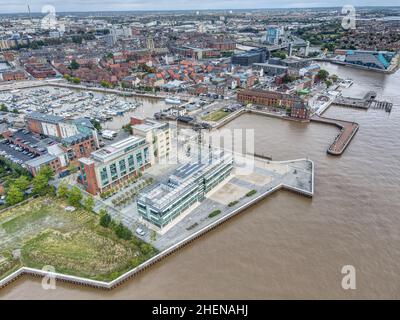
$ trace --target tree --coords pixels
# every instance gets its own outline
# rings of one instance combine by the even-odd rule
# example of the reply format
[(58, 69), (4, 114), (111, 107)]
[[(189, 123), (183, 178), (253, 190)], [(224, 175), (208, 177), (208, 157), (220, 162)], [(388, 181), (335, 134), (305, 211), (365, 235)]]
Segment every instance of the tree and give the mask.
[(101, 86), (107, 88), (113, 87), (112, 86), (112, 84), (107, 81), (103, 80), (100, 82), (100, 84)]
[(41, 195), (43, 195), (51, 191), (51, 188), (48, 183), (49, 183), (50, 178), (51, 180), (54, 175), (54, 173), (52, 170), (49, 166), (45, 166), (41, 168), (40, 169), (34, 178), (32, 182), (33, 186), (33, 193)]
[(11, 185), (7, 193), (6, 201), (8, 205), (14, 205), (24, 200), (24, 195), (22, 191), (15, 185)]
[(38, 173), (38, 174), (42, 175), (46, 176), (45, 177), (48, 181), (52, 179), (54, 177), (54, 173), (52, 169), (48, 166), (45, 166), (41, 168), (40, 169)]
[(328, 77), (329, 76), (329, 72), (323, 69), (321, 69), (318, 73), (317, 75), (318, 77), (321, 81), (325, 81)]
[(115, 230), (115, 234), (120, 238), (125, 240), (129, 240), (132, 239), (133, 234), (132, 233), (129, 229), (122, 224), (122, 222), (120, 222), (117, 226)]
[(285, 52), (283, 51), (277, 51), (272, 53), (272, 57), (276, 58), (285, 59), (287, 56)]
[(80, 44), (82, 44), (83, 37), (81, 36), (72, 36), (72, 39), (73, 43)]
[(85, 198), (84, 203), (84, 207), (86, 211), (91, 212), (92, 212), (95, 204), (94, 200), (92, 196), (89, 196)]
[(327, 49), (329, 51), (334, 51), (335, 49), (335, 43), (326, 43), (325, 45), (324, 43), (323, 49)]
[(4, 112), (8, 112), (8, 109), (6, 105), (5, 104), (1, 104), (0, 107), (0, 111)]
[(326, 80), (325, 83), (328, 89), (332, 84), (332, 81), (328, 80)]
[(282, 79), (283, 82), (286, 83), (293, 82), (296, 78), (293, 76), (291, 76), (287, 74), (286, 73)]
[(17, 187), (18, 189), (22, 191), (26, 191), (28, 188), (30, 184), (30, 182), (27, 176), (21, 175), (23, 176), (18, 177), (14, 182), (13, 185)]
[(99, 131), (102, 129), (101, 124), (99, 121), (95, 120), (91, 120), (91, 122), (95, 129)]
[(110, 226), (112, 220), (111, 217), (105, 209), (101, 209), (99, 213), (100, 215), (100, 225), (107, 228), (108, 227)]
[(75, 186), (69, 191), (68, 196), (68, 203), (72, 206), (76, 207), (80, 207), (80, 201), (81, 201), (83, 196), (81, 190), (77, 187)]
[(152, 253), (153, 252), (153, 248), (151, 244), (147, 243), (142, 243), (140, 246), (140, 250), (142, 254), (146, 256)]
[(122, 126), (123, 130), (128, 133), (132, 134), (132, 128), (130, 123), (127, 124)]
[(58, 188), (58, 190), (57, 194), (59, 198), (67, 198), (68, 194), (68, 188), (66, 183), (61, 183)]
[(49, 186), (48, 184), (49, 180), (45, 174), (40, 174), (40, 171), (34, 178), (32, 182), (33, 186), (33, 193), (35, 194), (42, 195), (46, 194), (49, 190)]
[(75, 70), (79, 69), (80, 66), (79, 63), (76, 62), (76, 60), (72, 60), (72, 62), (70, 64), (70, 68), (71, 70)]
[(72, 80), (73, 83), (75, 84), (79, 84), (81, 81), (79, 77), (74, 77)]

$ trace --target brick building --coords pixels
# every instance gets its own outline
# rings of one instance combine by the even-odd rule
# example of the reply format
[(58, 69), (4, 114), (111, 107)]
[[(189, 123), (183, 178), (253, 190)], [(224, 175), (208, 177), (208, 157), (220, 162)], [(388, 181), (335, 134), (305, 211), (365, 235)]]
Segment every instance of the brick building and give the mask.
[(270, 91), (254, 89), (245, 89), (238, 92), (237, 96), (237, 100), (242, 103), (252, 103), (258, 105), (262, 105), (276, 107), (283, 107), (287, 108), (291, 110), (290, 116), (295, 118), (304, 119), (309, 119), (309, 110), (306, 102), (299, 97), (287, 94), (274, 91)]
[(2, 75), (3, 81), (10, 81), (19, 80), (23, 80), (27, 79), (27, 77), (25, 73), (22, 71), (18, 70), (16, 71), (12, 71), (4, 72)]

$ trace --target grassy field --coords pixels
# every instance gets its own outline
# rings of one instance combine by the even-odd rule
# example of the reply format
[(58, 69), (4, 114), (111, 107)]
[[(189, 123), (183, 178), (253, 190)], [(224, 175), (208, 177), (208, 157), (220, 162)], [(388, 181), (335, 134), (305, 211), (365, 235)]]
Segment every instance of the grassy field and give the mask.
[(218, 111), (214, 111), (207, 115), (201, 118), (206, 121), (212, 121), (216, 122), (224, 118), (230, 113), (222, 110), (216, 110)]
[(129, 241), (122, 240), (116, 237), (113, 230), (101, 227), (98, 223), (98, 218), (95, 214), (79, 209), (73, 212), (65, 211), (66, 203), (54, 198), (37, 198), (24, 205), (6, 211), (0, 214), (0, 279), (22, 266), (26, 266), (40, 269), (46, 265), (54, 266), (57, 272), (99, 280), (110, 281), (156, 254), (156, 250), (150, 245), (136, 238)]

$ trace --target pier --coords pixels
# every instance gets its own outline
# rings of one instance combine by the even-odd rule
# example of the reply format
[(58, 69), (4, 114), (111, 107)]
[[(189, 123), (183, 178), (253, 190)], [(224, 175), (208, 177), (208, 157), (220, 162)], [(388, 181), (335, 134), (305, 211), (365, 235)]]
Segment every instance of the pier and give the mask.
[(368, 91), (362, 99), (358, 98), (346, 97), (340, 96), (335, 98), (333, 104), (345, 107), (362, 109), (366, 110), (370, 108), (375, 109), (383, 109), (387, 112), (391, 112), (391, 110), (393, 105), (394, 104), (386, 101), (381, 101), (375, 100), (377, 94), (373, 91)]
[(370, 108), (373, 109), (384, 109), (385, 111), (390, 113), (392, 109), (393, 105), (393, 103), (385, 101), (378, 101), (374, 100), (370, 105)]
[(332, 125), (336, 126), (340, 129), (340, 133), (336, 137), (332, 144), (328, 147), (327, 153), (334, 155), (341, 155), (345, 150), (356, 133), (359, 128), (359, 124), (354, 122), (350, 122), (341, 120), (324, 117), (317, 115), (311, 116), (311, 121)]
[(376, 92), (372, 91), (370, 91), (361, 99), (357, 98), (347, 97), (340, 96), (335, 99), (333, 103), (337, 105), (346, 107), (364, 109), (368, 109), (376, 97)]

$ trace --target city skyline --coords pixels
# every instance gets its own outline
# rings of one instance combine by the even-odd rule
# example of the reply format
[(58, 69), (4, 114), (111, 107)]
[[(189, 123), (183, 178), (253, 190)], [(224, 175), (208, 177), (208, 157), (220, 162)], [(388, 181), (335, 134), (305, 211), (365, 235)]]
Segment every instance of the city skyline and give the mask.
[[(183, 0), (175, 0), (171, 1), (165, 0), (153, 0), (149, 1), (139, 0), (120, 0), (116, 1), (106, 0), (93, 0), (77, 1), (75, 0), (66, 2), (58, 0), (54, 1), (38, 0), (31, 1), (17, 0), (12, 4), (6, 2), (0, 1), (0, 14), (26, 13), (28, 4), (32, 13), (36, 13), (41, 12), (43, 6), (48, 5), (54, 6), (57, 12), (74, 12), (125, 11), (166, 11), (189, 10), (223, 10), (270, 9), (309, 8), (339, 7), (344, 5), (365, 6), (376, 6), (376, 2), (368, 0), (366, 1), (347, 1), (343, 0), (327, 1), (304, 0), (301, 2), (296, 2), (292, 0), (283, 0), (279, 1), (275, 0), (266, 2), (259, 0), (254, 0), (245, 2), (237, 0), (220, 0), (214, 1), (206, 0), (201, 3)], [(379, 7), (388, 6), (398, 6), (397, 1), (388, 0), (380, 3)]]

